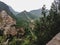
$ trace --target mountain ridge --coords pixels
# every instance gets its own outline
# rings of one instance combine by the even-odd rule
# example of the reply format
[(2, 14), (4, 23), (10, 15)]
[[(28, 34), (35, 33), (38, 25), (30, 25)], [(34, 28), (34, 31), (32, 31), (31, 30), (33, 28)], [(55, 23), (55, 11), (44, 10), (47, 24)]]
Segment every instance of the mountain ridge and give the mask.
[(11, 17), (15, 19), (15, 16), (14, 15), (10, 10), (8, 6), (8, 5), (3, 2), (0, 1), (0, 10), (5, 10)]

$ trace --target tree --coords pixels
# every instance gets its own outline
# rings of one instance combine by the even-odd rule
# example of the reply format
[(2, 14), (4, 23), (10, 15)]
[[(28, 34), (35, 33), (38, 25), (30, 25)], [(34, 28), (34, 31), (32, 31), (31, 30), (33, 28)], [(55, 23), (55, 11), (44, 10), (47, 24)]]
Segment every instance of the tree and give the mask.
[(42, 14), (45, 18), (46, 14), (46, 9), (45, 5), (43, 5), (42, 10)]

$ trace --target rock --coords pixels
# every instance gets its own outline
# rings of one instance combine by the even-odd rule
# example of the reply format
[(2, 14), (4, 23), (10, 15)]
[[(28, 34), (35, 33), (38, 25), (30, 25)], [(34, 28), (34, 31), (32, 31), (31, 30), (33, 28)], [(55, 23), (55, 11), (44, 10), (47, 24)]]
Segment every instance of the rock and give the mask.
[[(0, 22), (0, 29), (4, 29), (4, 35), (11, 34), (11, 35), (16, 35), (17, 33), (15, 26), (11, 27), (12, 25), (16, 25), (16, 20), (14, 19), (11, 16), (8, 15), (8, 13), (5, 10), (3, 10), (0, 13), (1, 20), (0, 20), (1, 22)], [(2, 21), (1, 21), (2, 20)]]
[(59, 33), (54, 37), (52, 37), (54, 38), (45, 45), (60, 45), (60, 33)]

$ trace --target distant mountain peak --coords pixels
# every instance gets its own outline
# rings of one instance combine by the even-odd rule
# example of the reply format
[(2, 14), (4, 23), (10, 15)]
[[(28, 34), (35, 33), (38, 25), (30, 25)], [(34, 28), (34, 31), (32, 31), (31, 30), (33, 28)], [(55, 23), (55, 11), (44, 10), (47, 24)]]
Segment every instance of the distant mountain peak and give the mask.
[[(29, 12), (39, 17), (42, 17), (41, 13), (42, 15), (42, 9), (36, 9), (38, 10), (33, 10)], [(46, 10), (47, 14), (49, 11), (47, 8)]]
[(25, 10), (23, 11), (21, 12), (23, 13), (29, 13)]
[(25, 9), (23, 12), (27, 12)]

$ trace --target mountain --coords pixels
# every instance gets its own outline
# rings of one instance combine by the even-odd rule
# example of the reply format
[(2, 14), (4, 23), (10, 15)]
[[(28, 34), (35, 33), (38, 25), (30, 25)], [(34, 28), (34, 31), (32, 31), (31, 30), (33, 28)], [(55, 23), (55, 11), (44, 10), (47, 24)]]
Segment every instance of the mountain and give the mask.
[[(42, 17), (42, 9), (36, 9), (38, 10), (33, 10), (29, 12), (39, 17)], [(46, 9), (47, 15), (48, 15), (49, 10)]]
[[(41, 12), (42, 14), (42, 9), (36, 9), (38, 10), (33, 10), (29, 12), (25, 11), (23, 11), (16, 15), (17, 19), (20, 20), (27, 20), (38, 19), (38, 18), (43, 16), (42, 15)], [(45, 11), (48, 12), (48, 10)], [(47, 14), (48, 16), (48, 13)]]
[(32, 20), (34, 20), (38, 18), (38, 17), (34, 15), (29, 12), (25, 11), (21, 12), (20, 13), (16, 15), (17, 19), (17, 22), (16, 22), (18, 26), (25, 26), (26, 24), (27, 23), (31, 21)]
[(25, 11), (24, 11), (20, 13), (15, 16), (20, 20), (27, 20), (36, 19), (38, 17), (29, 12)]
[(8, 5), (0, 1), (0, 11), (3, 10), (5, 10), (8, 14), (9, 15), (13, 18), (15, 18), (14, 14), (11, 12)]
[(0, 11), (3, 10), (5, 10), (8, 14), (9, 15), (13, 18), (16, 19), (17, 25), (21, 24), (22, 22), (22, 24), (27, 21), (29, 21), (33, 19), (37, 19), (37, 16), (31, 13), (26, 11), (20, 12), (20, 13), (15, 11), (8, 5), (0, 1)]
[(39, 18), (41, 15), (42, 9), (36, 9), (38, 10), (33, 10), (29, 12), (31, 13), (38, 16)]
[(15, 15), (16, 15), (20, 12), (15, 11), (13, 8), (9, 6), (10, 11)]

